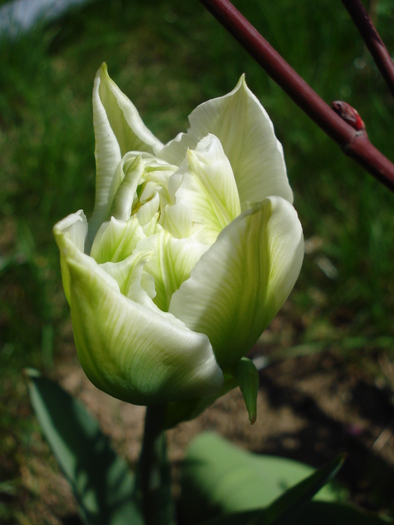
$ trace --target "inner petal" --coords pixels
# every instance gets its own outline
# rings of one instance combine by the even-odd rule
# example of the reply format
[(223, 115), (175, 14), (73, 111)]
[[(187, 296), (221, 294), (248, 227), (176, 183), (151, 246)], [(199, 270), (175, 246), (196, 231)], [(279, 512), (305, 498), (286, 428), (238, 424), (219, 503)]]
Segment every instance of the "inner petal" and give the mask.
[(195, 150), (188, 150), (185, 160), (176, 174), (177, 178), (182, 174), (182, 181), (175, 194), (177, 203), (186, 203), (192, 208), (192, 223), (204, 226), (217, 234), (241, 213), (238, 191), (231, 166), (218, 139), (213, 135), (208, 135), (199, 142)]
[(98, 231), (94, 239), (90, 254), (98, 263), (113, 262), (118, 262), (124, 260), (132, 254), (138, 242), (146, 237), (137, 218), (132, 216), (128, 221), (121, 221), (112, 217), (110, 221), (103, 224)]
[(140, 242), (136, 249), (136, 255), (139, 251), (148, 252), (153, 252), (154, 254), (147, 262), (144, 267), (145, 271), (154, 277), (156, 295), (153, 300), (156, 305), (164, 312), (168, 311), (172, 295), (189, 276), (191, 271), (202, 255), (210, 247), (192, 239), (176, 239), (165, 230), (161, 230), (160, 232)]

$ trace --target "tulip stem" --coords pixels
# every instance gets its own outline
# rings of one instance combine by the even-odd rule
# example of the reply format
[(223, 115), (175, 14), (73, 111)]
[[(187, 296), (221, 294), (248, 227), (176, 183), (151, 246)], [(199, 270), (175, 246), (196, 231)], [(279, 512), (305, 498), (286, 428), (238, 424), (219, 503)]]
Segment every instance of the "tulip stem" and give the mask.
[(163, 427), (166, 410), (166, 405), (153, 405), (147, 407), (145, 418), (145, 423), (142, 447), (139, 462), (137, 476), (137, 491), (140, 501), (145, 525), (156, 525), (158, 524), (169, 525), (174, 523), (173, 515), (174, 515), (171, 497), (171, 486), (169, 465), (167, 460), (166, 445), (166, 438)]

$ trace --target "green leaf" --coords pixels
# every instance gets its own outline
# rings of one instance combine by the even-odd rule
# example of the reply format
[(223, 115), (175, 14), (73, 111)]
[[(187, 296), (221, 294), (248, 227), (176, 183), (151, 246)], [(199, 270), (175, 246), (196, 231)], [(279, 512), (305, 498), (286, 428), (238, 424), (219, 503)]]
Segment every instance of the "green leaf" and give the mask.
[(142, 525), (143, 521), (133, 499), (134, 483), (126, 462), (111, 449), (108, 438), (102, 434), (97, 422), (81, 404), (55, 383), (41, 376), (37, 371), (27, 370), (29, 381), (29, 391), (32, 404), (43, 432), (58, 462), (71, 485), (81, 510), (82, 517), (88, 525)]
[(300, 507), (306, 503), (327, 483), (334, 477), (344, 462), (344, 456), (340, 455), (326, 465), (317, 470), (312, 474), (292, 488), (288, 490), (268, 507), (262, 511), (261, 516), (258, 516), (250, 522), (254, 524), (264, 521), (264, 525), (280, 525), (286, 522), (290, 516), (293, 520), (294, 515)]
[[(192, 442), (188, 450), (182, 469), (182, 489), (181, 506), (189, 524), (193, 525), (218, 515), (229, 514), (261, 509), (270, 505), (288, 489), (312, 474), (314, 470), (309, 466), (287, 459), (271, 456), (256, 455), (236, 447), (215, 434), (207, 433), (199, 436)], [(326, 486), (318, 494), (319, 499), (331, 501), (338, 499), (338, 493), (330, 486)]]
[[(316, 501), (310, 501), (298, 515), (293, 517), (287, 522), (293, 525), (347, 525), (351, 524), (364, 525), (385, 525), (394, 523), (391, 519), (385, 516), (365, 512), (353, 506), (339, 503)], [(256, 517), (261, 515), (260, 511), (244, 511), (208, 520), (200, 525), (251, 525)], [(262, 517), (257, 523), (267, 525)]]
[(340, 503), (317, 501), (310, 501), (291, 521), (291, 525), (347, 525), (351, 524), (364, 525), (382, 525), (393, 524), (394, 520), (386, 516), (366, 512), (354, 506)]
[(258, 372), (254, 364), (250, 359), (243, 357), (237, 364), (235, 368), (235, 375), (244, 399), (249, 416), (250, 423), (252, 424), (256, 421), (257, 415), (257, 398), (259, 386), (259, 377)]

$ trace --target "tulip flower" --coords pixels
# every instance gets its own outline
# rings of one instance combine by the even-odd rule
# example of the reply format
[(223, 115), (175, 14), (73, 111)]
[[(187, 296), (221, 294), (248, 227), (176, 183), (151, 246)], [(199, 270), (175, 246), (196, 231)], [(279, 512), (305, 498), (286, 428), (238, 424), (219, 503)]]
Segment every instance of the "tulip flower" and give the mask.
[(97, 170), (95, 208), (88, 223), (82, 210), (70, 215), (54, 226), (54, 234), (60, 250), (63, 284), (70, 307), (75, 341), (81, 363), (89, 379), (99, 388), (113, 396), (135, 404), (148, 405), (214, 397), (222, 393), (227, 377), (244, 377), (239, 372), (240, 363), (286, 300), (299, 274), (303, 257), (302, 229), (292, 202), (293, 195), (288, 181), (282, 148), (275, 135), (272, 123), (263, 107), (247, 86), (243, 75), (231, 93), (201, 104), (190, 114), (190, 129), (164, 145), (146, 128), (135, 107), (110, 78), (104, 63), (96, 75), (93, 93), (93, 116), (96, 145), (95, 152)]

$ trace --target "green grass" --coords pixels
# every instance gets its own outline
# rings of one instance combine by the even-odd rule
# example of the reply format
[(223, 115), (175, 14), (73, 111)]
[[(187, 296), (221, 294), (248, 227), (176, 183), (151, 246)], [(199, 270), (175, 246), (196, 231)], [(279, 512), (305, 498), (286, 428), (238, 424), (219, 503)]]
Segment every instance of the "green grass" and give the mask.
[[(38, 29), (12, 42), (0, 41), (0, 331), (0, 429), (14, 437), (0, 444), (0, 456), (14, 457), (4, 475), (5, 482), (17, 475), (18, 455), (22, 423), (11, 423), (9, 411), (16, 416), (27, 405), (20, 372), (26, 365), (50, 369), (64, 343), (61, 328), (69, 315), (61, 286), (58, 255), (51, 231), (54, 222), (83, 207), (88, 216), (92, 212), (94, 193), (94, 147), (91, 105), (92, 78), (103, 60), (107, 62), (111, 76), (136, 105), (149, 128), (165, 142), (187, 127), (187, 116), (198, 103), (230, 91), (244, 71), (249, 85), (269, 112), (284, 147), (290, 179), (306, 237), (316, 249), (307, 254), (301, 276), (291, 299), (289, 322), (297, 326), (291, 345), (327, 340), (339, 341), (361, 335), (380, 350), (383, 335), (389, 347), (394, 336), (394, 282), (392, 276), (394, 253), (394, 196), (349, 159), (304, 115), (202, 7), (197, 0), (149, 0), (134, 2), (101, 0), (69, 14), (58, 21)], [(373, 143), (387, 155), (392, 157), (393, 101), (340, 1), (284, 0), (275, 3), (258, 0), (240, 0), (234, 3), (325, 100), (346, 99), (361, 113)], [(394, 50), (393, 0), (375, 1), (377, 26), (390, 51)], [(327, 275), (327, 260), (336, 275)]]

